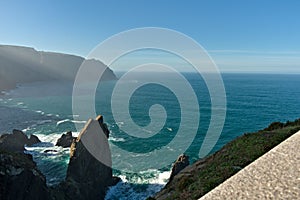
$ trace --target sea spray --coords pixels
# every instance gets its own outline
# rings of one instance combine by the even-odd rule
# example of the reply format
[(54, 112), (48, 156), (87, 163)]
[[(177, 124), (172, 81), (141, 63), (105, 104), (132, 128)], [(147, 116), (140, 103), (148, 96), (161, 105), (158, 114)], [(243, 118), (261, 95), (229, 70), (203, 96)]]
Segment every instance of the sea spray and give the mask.
[(129, 199), (136, 200), (145, 199), (148, 197), (153, 195), (161, 190), (167, 182), (171, 172), (167, 171), (162, 172), (158, 170), (148, 170), (139, 173), (139, 175), (135, 174), (126, 173), (126, 175), (120, 175), (121, 181), (117, 185), (110, 187), (106, 195), (105, 200), (124, 200)]

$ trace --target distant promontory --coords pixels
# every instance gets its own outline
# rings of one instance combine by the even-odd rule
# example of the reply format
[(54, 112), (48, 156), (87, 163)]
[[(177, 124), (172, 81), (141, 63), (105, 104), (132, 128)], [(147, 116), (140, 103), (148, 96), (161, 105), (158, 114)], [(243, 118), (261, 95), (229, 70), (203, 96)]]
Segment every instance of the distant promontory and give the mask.
[(112, 80), (117, 79), (116, 76), (111, 69), (106, 66), (105, 64), (98, 60), (90, 59), (86, 59), (82, 57), (73, 55), (51, 52), (38, 51), (33, 48), (20, 46), (0, 45), (0, 90), (6, 90), (15, 88), (17, 84), (34, 82), (37, 81), (49, 81), (53, 80), (74, 81), (77, 72), (82, 63), (85, 62), (88, 66), (99, 67), (99, 70), (104, 70), (103, 77), (102, 75), (101, 80)]

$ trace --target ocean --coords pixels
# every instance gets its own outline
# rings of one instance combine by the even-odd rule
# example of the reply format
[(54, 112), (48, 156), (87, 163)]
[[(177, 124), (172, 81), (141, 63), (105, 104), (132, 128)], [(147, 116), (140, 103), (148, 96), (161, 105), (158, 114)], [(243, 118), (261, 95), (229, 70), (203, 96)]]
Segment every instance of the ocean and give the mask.
[[(207, 87), (201, 76), (193, 73), (184, 73), (183, 76), (187, 79), (198, 99), (199, 110), (191, 108), (184, 112), (189, 125), (183, 124), (181, 102), (177, 98), (177, 94), (168, 88), (155, 83), (151, 83), (141, 86), (132, 94), (127, 106), (131, 119), (136, 124), (128, 129), (139, 126), (139, 131), (144, 132), (152, 136), (147, 138), (138, 138), (126, 133), (123, 129), (131, 125), (125, 120), (116, 120), (112, 108), (111, 98), (117, 81), (105, 81), (98, 85), (95, 97), (95, 109), (97, 114), (102, 114), (111, 132), (108, 140), (112, 146), (112, 155), (114, 174), (121, 177), (122, 181), (108, 191), (106, 199), (143, 199), (158, 192), (166, 183), (170, 173), (172, 162), (162, 163), (161, 160), (168, 160), (169, 154), (157, 155), (160, 159), (146, 159), (150, 152), (155, 152), (167, 145), (175, 138), (180, 126), (185, 126), (186, 134), (182, 141), (189, 137), (189, 130), (197, 130), (191, 143), (183, 150), (190, 158), (191, 163), (199, 158), (199, 151), (204, 138), (209, 127), (211, 116), (211, 98)], [(8, 92), (0, 97), (0, 133), (11, 132), (13, 128), (22, 130), (27, 134), (36, 134), (42, 142), (32, 147), (26, 147), (26, 151), (32, 155), (40, 170), (45, 174), (48, 185), (55, 185), (64, 179), (69, 159), (69, 149), (54, 146), (57, 139), (64, 133), (71, 130), (76, 136), (88, 119), (83, 119), (80, 113), (72, 113), (72, 90), (73, 84), (69, 82), (37, 82), (20, 85), (15, 89)], [(219, 149), (230, 141), (244, 133), (254, 132), (267, 126), (273, 121), (291, 121), (300, 117), (300, 74), (228, 74), (224, 73), (222, 76), (226, 93), (226, 99), (227, 103), (225, 123), (221, 134), (211, 153)], [(152, 109), (151, 105), (162, 105), (165, 111), (157, 114)], [(160, 127), (155, 125), (148, 127), (154, 119), (165, 123)], [(132, 80), (121, 84), (126, 85), (136, 84), (139, 80)], [(168, 74), (156, 74), (155, 76), (164, 79), (168, 79)], [(181, 87), (180, 83), (170, 80), (173, 87)], [(196, 112), (200, 112), (200, 120), (195, 120)], [(49, 153), (43, 153), (47, 149), (56, 150)], [(134, 163), (130, 162), (133, 157), (138, 157)], [(113, 149), (121, 149), (127, 153), (122, 153)], [(89, 95), (88, 88), (82, 96)], [(115, 110), (124, 105), (116, 104)], [(86, 104), (82, 104), (82, 112), (84, 112)]]

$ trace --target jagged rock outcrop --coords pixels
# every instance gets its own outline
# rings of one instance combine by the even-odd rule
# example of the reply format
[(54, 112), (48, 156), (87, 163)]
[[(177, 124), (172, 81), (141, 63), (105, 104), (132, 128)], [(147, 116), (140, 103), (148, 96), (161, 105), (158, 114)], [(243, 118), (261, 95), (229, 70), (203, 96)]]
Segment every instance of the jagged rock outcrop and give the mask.
[[(0, 137), (0, 200), (12, 199), (17, 200), (41, 199), (46, 200), (50, 199), (65, 200), (69, 200), (74, 199), (83, 200), (87, 199), (92, 200), (96, 200), (104, 199), (108, 187), (117, 184), (120, 180), (120, 178), (112, 176), (111, 159), (111, 154), (108, 142), (109, 131), (103, 120), (103, 116), (99, 116), (94, 120), (90, 119), (85, 126), (77, 138), (73, 140), (70, 151), (70, 160), (67, 171), (66, 179), (62, 183), (55, 187), (47, 187), (44, 175), (38, 170), (36, 165), (32, 158), (32, 156), (24, 153), (24, 145), (31, 145), (40, 142), (36, 136), (32, 136), (28, 139), (22, 131), (14, 130), (12, 134), (5, 134)], [(71, 133), (68, 133), (64, 136), (70, 139)], [(46, 149), (45, 153), (49, 153)]]
[(107, 138), (109, 138), (109, 132), (110, 134), (108, 127), (107, 128), (107, 124), (104, 123), (103, 116), (102, 115), (98, 115), (96, 118), (96, 119), (98, 122), (104, 133)]
[(70, 147), (74, 139), (75, 139), (77, 138), (72, 136), (72, 132), (70, 131), (69, 131), (65, 134), (64, 134), (57, 140), (56, 145), (56, 146), (60, 146), (64, 148), (69, 147)]
[(173, 165), (170, 177), (170, 182), (173, 179), (175, 175), (176, 175), (182, 170), (189, 165), (189, 156), (188, 156), (184, 154), (183, 154), (181, 155), (180, 155)]
[(22, 152), (26, 149), (24, 149), (24, 145), (26, 145), (30, 146), (37, 143), (41, 142), (36, 135), (31, 135), (29, 139), (28, 138), (22, 131), (14, 129), (12, 133), (13, 134), (2, 134), (0, 137), (0, 149), (3, 149), (7, 151), (16, 152)]
[(103, 118), (99, 116), (96, 120), (90, 119), (85, 126), (75, 141), (72, 143), (70, 153), (70, 160), (67, 171), (66, 180), (61, 185), (63, 191), (66, 199), (91, 199), (89, 200), (98, 199), (104, 199), (107, 190), (109, 186), (116, 184), (117, 180), (112, 177), (111, 156), (107, 137), (109, 132), (105, 124), (103, 126)]
[(186, 170), (187, 172), (191, 166), (189, 162), (189, 156), (183, 154), (181, 155), (180, 155), (174, 163), (172, 167), (171, 174), (168, 182), (163, 189), (159, 192), (153, 197), (149, 198), (150, 199), (162, 200), (165, 199), (174, 199), (170, 197), (169, 198), (170, 191), (166, 188), (172, 187), (173, 184), (178, 182), (178, 180), (180, 180), (182, 176), (183, 173), (184, 175)]
[(26, 145), (31, 146), (33, 145), (41, 142), (37, 136), (35, 135), (30, 135), (28, 142), (27, 141)]
[(39, 200), (41, 199), (46, 200), (50, 199), (49, 191), (46, 185), (46, 180), (42, 173), (37, 169), (36, 165), (33, 161), (31, 155), (20, 153), (7, 152), (0, 148), (0, 200)]

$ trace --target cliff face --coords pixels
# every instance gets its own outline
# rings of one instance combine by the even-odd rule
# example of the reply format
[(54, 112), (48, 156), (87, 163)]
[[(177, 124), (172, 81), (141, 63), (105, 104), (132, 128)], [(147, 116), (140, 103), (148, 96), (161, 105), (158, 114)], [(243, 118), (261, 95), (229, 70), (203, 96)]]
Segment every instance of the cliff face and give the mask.
[(43, 174), (38, 170), (36, 165), (31, 156), (23, 153), (24, 149), (24, 145), (31, 145), (40, 142), (36, 136), (31, 136), (29, 140), (26, 135), (22, 132), (18, 130), (13, 130), (13, 134), (4, 134), (0, 136), (0, 199), (3, 200), (9, 199), (20, 200), (18, 199), (26, 200), (43, 199), (45, 200), (50, 199), (49, 191), (46, 185), (46, 180)]
[(104, 73), (101, 80), (109, 80), (116, 79), (115, 74), (106, 65), (99, 61), (95, 60), (87, 60), (81, 57), (72, 55), (57, 53), (37, 51), (33, 48), (14, 46), (4, 45), (0, 45), (0, 90), (14, 88), (16, 84), (29, 82), (51, 80), (69, 80), (73, 81), (80, 66), (83, 62), (90, 67), (96, 67), (100, 70), (104, 70)]
[(39, 200), (41, 199), (46, 200), (51, 199), (50, 196), (49, 190), (46, 185), (46, 180), (42, 173), (38, 170), (30, 155), (23, 154), (19, 153), (5, 152), (0, 150), (0, 200), (11, 200), (9, 199), (17, 200)]

